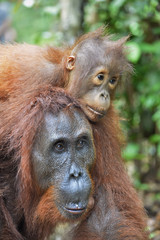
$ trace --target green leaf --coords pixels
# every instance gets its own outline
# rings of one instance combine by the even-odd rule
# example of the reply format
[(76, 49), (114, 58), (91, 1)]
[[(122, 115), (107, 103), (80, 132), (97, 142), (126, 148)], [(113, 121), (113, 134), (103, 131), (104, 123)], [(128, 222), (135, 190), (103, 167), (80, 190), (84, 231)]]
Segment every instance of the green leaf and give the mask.
[(130, 160), (135, 159), (138, 155), (139, 149), (139, 145), (134, 143), (129, 143), (124, 150), (122, 154), (124, 159), (129, 161)]
[(149, 190), (149, 185), (144, 183), (141, 183), (139, 179), (135, 179), (134, 182), (135, 187), (140, 190), (144, 190), (142, 191), (146, 190)]
[(144, 105), (145, 108), (151, 108), (155, 106), (156, 100), (155, 96), (153, 95), (148, 96), (145, 100)]
[(151, 43), (153, 44), (144, 43), (140, 44), (140, 49), (141, 47), (142, 52), (147, 53), (160, 53), (160, 41), (156, 41), (156, 42)]
[(153, 143), (158, 143), (159, 142), (160, 144), (160, 134), (155, 134), (150, 137), (150, 141)]
[(136, 42), (129, 42), (125, 45), (129, 48), (129, 54), (127, 56), (128, 60), (134, 63), (137, 63), (141, 56), (141, 50), (139, 46)]
[(158, 121), (160, 118), (160, 109), (154, 113), (152, 117), (153, 121)]
[(150, 233), (149, 238), (152, 239), (155, 237), (156, 237), (156, 233), (154, 232), (152, 233)]

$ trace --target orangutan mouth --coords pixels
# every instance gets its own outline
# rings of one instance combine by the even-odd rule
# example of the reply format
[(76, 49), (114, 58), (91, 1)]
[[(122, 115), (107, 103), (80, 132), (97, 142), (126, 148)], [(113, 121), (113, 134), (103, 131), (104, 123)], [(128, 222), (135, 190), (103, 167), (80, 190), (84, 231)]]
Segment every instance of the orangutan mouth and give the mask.
[(104, 116), (105, 113), (104, 112), (102, 113), (99, 112), (87, 105), (87, 107), (86, 105), (87, 109), (96, 115), (98, 115), (100, 118)]

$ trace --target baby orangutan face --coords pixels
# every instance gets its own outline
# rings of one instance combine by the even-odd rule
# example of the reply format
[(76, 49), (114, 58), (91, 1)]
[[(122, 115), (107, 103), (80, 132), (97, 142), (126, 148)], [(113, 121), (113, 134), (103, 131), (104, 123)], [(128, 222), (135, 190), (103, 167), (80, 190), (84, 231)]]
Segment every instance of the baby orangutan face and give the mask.
[(103, 38), (101, 39), (87, 39), (73, 49), (72, 56), (68, 57), (67, 67), (70, 71), (69, 85), (67, 87), (68, 92), (73, 96), (79, 99), (82, 104), (82, 108), (88, 117), (91, 121), (95, 122), (105, 116), (110, 106), (111, 100), (113, 98), (114, 92), (119, 81), (122, 75), (131, 68), (127, 61), (123, 52), (123, 44), (127, 38), (116, 41), (112, 41), (107, 38)]

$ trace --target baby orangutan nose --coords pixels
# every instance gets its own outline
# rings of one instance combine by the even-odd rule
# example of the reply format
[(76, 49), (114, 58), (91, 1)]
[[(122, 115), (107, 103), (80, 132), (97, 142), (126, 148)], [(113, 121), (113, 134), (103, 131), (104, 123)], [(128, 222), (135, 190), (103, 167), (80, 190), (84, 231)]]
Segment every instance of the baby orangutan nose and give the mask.
[(104, 100), (105, 100), (110, 97), (109, 96), (109, 95), (107, 91), (102, 91), (104, 92), (100, 93), (100, 98)]

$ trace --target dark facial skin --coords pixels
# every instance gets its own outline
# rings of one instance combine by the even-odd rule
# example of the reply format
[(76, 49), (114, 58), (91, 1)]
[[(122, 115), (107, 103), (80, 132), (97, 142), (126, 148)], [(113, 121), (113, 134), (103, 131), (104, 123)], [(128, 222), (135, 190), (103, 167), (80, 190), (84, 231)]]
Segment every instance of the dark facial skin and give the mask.
[(44, 122), (40, 128), (36, 137), (32, 152), (32, 159), (33, 167), (37, 181), (40, 187), (45, 190), (52, 186), (54, 187), (54, 196), (56, 196), (55, 202), (59, 210), (63, 216), (69, 219), (74, 219), (80, 217), (86, 210), (91, 201), (92, 183), (91, 184), (90, 172), (93, 166), (95, 157), (95, 150), (93, 140), (92, 130), (89, 123), (82, 112), (78, 109), (71, 110), (63, 110), (56, 116), (51, 113), (47, 113), (45, 116)]
[(91, 121), (95, 122), (102, 118), (106, 114), (109, 107), (112, 96), (120, 78), (120, 77), (127, 67), (127, 62), (123, 53), (122, 48), (123, 50), (122, 43), (118, 42), (112, 42), (108, 40), (102, 39), (97, 40), (89, 39), (73, 49), (72, 56), (69, 56), (66, 68), (70, 71), (70, 79), (69, 84), (67, 87), (68, 92), (73, 96), (79, 99), (82, 104), (82, 108), (88, 117)]

